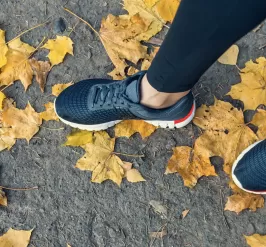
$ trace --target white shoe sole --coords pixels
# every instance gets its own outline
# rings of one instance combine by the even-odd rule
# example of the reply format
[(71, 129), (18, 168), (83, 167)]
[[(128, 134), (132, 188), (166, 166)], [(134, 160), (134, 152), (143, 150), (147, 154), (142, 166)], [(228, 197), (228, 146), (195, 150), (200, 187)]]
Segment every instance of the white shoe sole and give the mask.
[[(144, 121), (153, 125), (157, 127), (168, 128), (181, 128), (185, 126), (191, 122), (194, 117), (196, 109), (195, 101), (193, 105), (193, 106), (187, 116), (179, 120), (168, 121), (156, 120), (151, 120), (153, 121), (148, 120), (144, 120)], [(109, 122), (93, 125), (78, 124), (73, 122), (71, 122), (61, 118), (57, 113), (55, 108), (55, 112), (59, 119), (64, 123), (74, 128), (91, 131), (97, 131), (104, 130), (108, 128), (113, 126), (122, 121), (122, 120), (111, 121)]]
[(232, 178), (234, 182), (238, 187), (244, 191), (249, 192), (247, 193), (260, 194), (266, 194), (266, 190), (265, 192), (263, 191), (261, 192), (251, 191), (243, 188), (242, 184), (240, 182), (234, 174), (234, 171), (237, 166), (239, 161), (243, 158), (244, 155), (248, 152), (255, 146), (261, 142), (262, 141), (258, 141), (248, 147), (243, 151), (242, 152), (238, 157), (234, 163), (232, 167)]

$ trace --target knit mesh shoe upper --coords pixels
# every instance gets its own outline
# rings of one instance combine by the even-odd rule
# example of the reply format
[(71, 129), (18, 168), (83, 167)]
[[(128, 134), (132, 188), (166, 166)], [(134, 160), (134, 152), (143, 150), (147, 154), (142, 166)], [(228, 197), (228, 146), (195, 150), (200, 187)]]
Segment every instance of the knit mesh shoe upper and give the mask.
[(124, 80), (120, 81), (97, 79), (87, 80), (79, 82), (65, 89), (58, 97), (55, 102), (55, 110), (60, 119), (71, 125), (71, 124), (87, 126), (104, 124), (105, 123), (127, 119), (161, 120), (168, 121), (181, 120), (186, 123), (188, 122), (187, 118), (192, 119), (193, 115), (192, 110), (195, 110), (193, 95), (190, 93), (184, 97), (171, 107), (159, 110), (146, 107), (140, 104), (140, 84), (145, 72), (140, 72)]
[(266, 140), (258, 142), (251, 146), (249, 151), (248, 148), (245, 154), (241, 155), (233, 170), (233, 178), (235, 175), (236, 182), (239, 183), (242, 188), (249, 191), (258, 192), (266, 192)]

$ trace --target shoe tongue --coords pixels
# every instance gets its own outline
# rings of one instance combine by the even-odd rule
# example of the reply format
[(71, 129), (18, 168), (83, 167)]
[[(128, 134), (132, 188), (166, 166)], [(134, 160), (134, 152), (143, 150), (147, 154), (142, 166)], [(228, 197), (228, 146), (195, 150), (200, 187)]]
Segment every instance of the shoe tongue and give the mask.
[(138, 79), (134, 80), (127, 86), (126, 90), (126, 94), (129, 99), (133, 102), (135, 103), (139, 103), (140, 101), (140, 84), (142, 76), (141, 75)]

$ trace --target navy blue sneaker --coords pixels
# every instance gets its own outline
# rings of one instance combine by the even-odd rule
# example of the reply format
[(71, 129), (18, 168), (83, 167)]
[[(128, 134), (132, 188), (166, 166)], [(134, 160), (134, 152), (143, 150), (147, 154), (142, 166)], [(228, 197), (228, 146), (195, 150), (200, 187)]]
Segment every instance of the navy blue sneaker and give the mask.
[(235, 162), (232, 169), (232, 178), (236, 185), (245, 191), (252, 193), (259, 194), (266, 194), (266, 140), (262, 141), (259, 141), (253, 144), (244, 150), (239, 156)]
[(61, 121), (75, 128), (86, 130), (96, 131), (106, 129), (123, 120), (130, 119), (142, 119), (156, 126), (166, 128), (179, 128), (185, 126), (193, 119), (196, 107), (192, 93), (188, 94), (171, 107), (163, 109), (154, 109), (146, 107), (140, 104), (140, 83), (146, 72), (140, 72), (124, 80), (116, 81), (105, 79), (93, 79), (81, 81), (65, 89), (57, 98), (55, 102), (55, 111)]

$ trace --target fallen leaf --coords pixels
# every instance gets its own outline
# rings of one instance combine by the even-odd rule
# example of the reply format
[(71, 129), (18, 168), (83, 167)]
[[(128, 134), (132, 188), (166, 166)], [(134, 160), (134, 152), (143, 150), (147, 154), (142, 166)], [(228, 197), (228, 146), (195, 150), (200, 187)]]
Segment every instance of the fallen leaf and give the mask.
[(123, 162), (123, 165), (122, 166), (125, 172), (126, 172), (132, 169), (132, 165), (133, 167), (132, 163), (128, 162)]
[(258, 129), (257, 134), (260, 140), (262, 140), (266, 139), (266, 111), (261, 109), (258, 109), (255, 115), (254, 115), (252, 120), (251, 123), (258, 127)]
[(2, 73), (0, 75), (0, 86), (11, 85), (14, 81), (19, 80), (21, 81), (25, 89), (25, 91), (32, 82), (33, 75), (33, 71), (31, 67), (28, 59), (28, 55), (21, 52), (13, 49), (9, 49), (6, 55), (7, 59), (7, 64), (1, 68)]
[(135, 39), (141, 41), (143, 40), (146, 41), (148, 40), (156, 34), (161, 30), (166, 21), (160, 16), (156, 7), (156, 5), (150, 6), (148, 5), (146, 0), (145, 1), (141, 0), (124, 0), (124, 6), (123, 4), (124, 9), (128, 11), (128, 15), (131, 17), (135, 15), (139, 15), (143, 20), (148, 21), (149, 25), (145, 32), (139, 33), (136, 37)]
[(130, 17), (125, 15), (117, 17), (109, 14), (106, 19), (102, 20), (100, 32), (101, 40), (104, 46), (107, 53), (114, 65), (116, 69), (113, 73), (112, 71), (111, 74), (119, 75), (124, 78), (125, 74), (125, 69), (128, 65), (127, 66), (126, 59), (136, 64), (140, 59), (145, 58), (147, 51), (147, 47), (142, 45), (139, 41), (135, 39), (137, 34), (143, 32), (149, 28), (150, 22), (145, 21), (138, 15)]
[(148, 8), (152, 8), (159, 0), (143, 0), (145, 4)]
[(7, 63), (7, 59), (6, 55), (8, 51), (8, 48), (5, 41), (5, 31), (4, 31), (0, 29), (0, 68), (1, 68)]
[(245, 68), (241, 70), (240, 77), (241, 75), (241, 82), (237, 84), (232, 86), (231, 90), (228, 94), (234, 99), (238, 99), (244, 102), (244, 110), (250, 109), (251, 110), (255, 110), (258, 106), (262, 104), (266, 105), (266, 58), (262, 57), (256, 59), (256, 64), (252, 61), (247, 62)]
[(5, 235), (0, 236), (0, 246), (5, 247), (27, 247), (30, 241), (32, 230), (27, 231), (21, 230), (15, 230), (11, 228), (4, 234)]
[(0, 205), (3, 206), (7, 206), (7, 197), (6, 197), (4, 192), (1, 188), (0, 190)]
[(54, 107), (54, 103), (50, 102), (46, 103), (45, 106), (46, 110), (43, 112), (39, 113), (41, 118), (46, 121), (48, 121), (52, 120), (59, 121), (59, 119), (55, 112)]
[(3, 111), (3, 124), (5, 128), (9, 128), (13, 135), (13, 137), (18, 138), (25, 138), (29, 143), (29, 141), (39, 130), (39, 126), (41, 125), (42, 121), (38, 113), (36, 113), (29, 103), (28, 104), (24, 110), (18, 109), (14, 107), (11, 107)]
[(132, 66), (130, 66), (127, 71), (127, 75), (129, 76), (133, 75), (138, 72), (139, 72), (139, 70)]
[(0, 111), (4, 110), (3, 109), (3, 102), (6, 97), (4, 93), (2, 92), (0, 92)]
[(52, 87), (52, 95), (57, 96), (64, 90), (73, 84), (73, 82), (68, 82), (70, 83), (61, 84), (57, 84), (53, 86)]
[(214, 168), (211, 164), (209, 157), (209, 155), (204, 156), (201, 152), (202, 147), (198, 146), (196, 139), (194, 151), (191, 147), (185, 146), (175, 147), (173, 150), (173, 154), (168, 162), (165, 174), (169, 174), (178, 172), (182, 177), (184, 181), (184, 185), (188, 187), (193, 188), (196, 184), (199, 178), (203, 176), (215, 176), (217, 175)]
[(129, 182), (133, 183), (146, 181), (142, 176), (138, 170), (136, 169), (131, 169), (127, 171), (126, 170), (125, 176)]
[(143, 137), (141, 138), (145, 138), (151, 135), (151, 134), (158, 128), (153, 125), (145, 122), (146, 121), (140, 120), (125, 120), (115, 126), (115, 136), (120, 137), (129, 137), (133, 135), (134, 133), (138, 132)]
[(154, 212), (160, 215), (162, 219), (167, 219), (167, 213), (168, 215), (167, 209), (163, 204), (161, 201), (151, 200), (149, 203), (149, 205), (153, 208)]
[(73, 130), (72, 133), (67, 136), (67, 141), (63, 144), (66, 146), (82, 146), (88, 143), (92, 143), (93, 141), (93, 132), (84, 130)]
[(151, 54), (144, 60), (143, 61), (141, 66), (141, 70), (148, 70), (154, 58), (159, 50), (159, 47), (154, 47), (154, 48)]
[(44, 89), (46, 82), (47, 77), (49, 72), (50, 72), (51, 66), (49, 62), (45, 61), (38, 61), (34, 58), (29, 60), (31, 66), (34, 74), (36, 76), (36, 80), (40, 86), (41, 91), (44, 92)]
[(33, 74), (33, 72), (29, 62), (29, 57), (35, 50), (35, 48), (21, 41), (19, 37), (9, 43), (8, 46), (9, 48), (6, 54), (7, 62), (1, 69), (0, 80), (0, 86), (3, 86), (12, 84), (15, 80), (20, 80), (24, 86), (25, 91), (32, 82)]
[(11, 128), (0, 128), (0, 151), (2, 151), (6, 149), (11, 149), (16, 142), (16, 136), (15, 131)]
[(71, 247), (68, 243), (67, 246), (67, 247)]
[(239, 52), (239, 49), (237, 45), (232, 45), (218, 60), (220, 63), (228, 65), (236, 65), (237, 63), (238, 56)]
[(158, 232), (150, 232), (150, 238), (162, 239), (163, 237), (167, 235), (167, 231), (165, 230)]
[(123, 163), (121, 159), (113, 153), (115, 142), (115, 138), (110, 138), (108, 134), (104, 131), (94, 132), (94, 143), (88, 143), (85, 145), (83, 147), (86, 152), (84, 156), (77, 161), (76, 167), (82, 170), (92, 171), (92, 176), (91, 181), (97, 183), (101, 183), (104, 181), (109, 179), (116, 183), (119, 187), (121, 183), (124, 176)]
[(233, 181), (231, 177), (229, 184), (229, 185), (232, 190), (234, 194), (228, 197), (228, 198), (227, 202), (225, 206), (225, 210), (236, 212), (238, 214), (242, 211), (246, 209), (250, 209), (252, 211), (256, 211), (257, 208), (261, 208), (264, 207), (264, 197), (263, 199), (262, 195), (249, 193), (244, 191), (237, 186)]
[(73, 42), (69, 37), (65, 36), (57, 36), (56, 39), (51, 39), (47, 41), (48, 42), (41, 47), (50, 50), (48, 57), (51, 63), (51, 66), (57, 65), (61, 63), (64, 59), (67, 53), (71, 55), (73, 55)]
[(244, 122), (244, 116), (242, 111), (235, 108), (229, 103), (218, 100), (215, 100), (214, 105), (210, 106), (203, 105), (197, 109), (193, 123), (205, 130), (204, 134), (199, 137), (196, 142), (199, 147), (201, 148), (201, 152), (205, 157), (220, 156), (224, 159), (224, 170), (227, 174), (231, 174), (231, 168), (233, 163), (241, 152), (250, 145), (258, 140), (257, 136), (254, 133)]
[(188, 209), (189, 210), (184, 210), (181, 215), (181, 218), (184, 219), (188, 214), (190, 210)]
[(250, 247), (265, 247), (266, 245), (266, 235), (254, 234), (250, 236), (248, 236), (244, 235), (245, 238), (247, 243)]
[(172, 22), (176, 14), (176, 13), (181, 1), (179, 0), (160, 0), (156, 5), (156, 9), (159, 15), (163, 20), (167, 22), (167, 21)]

